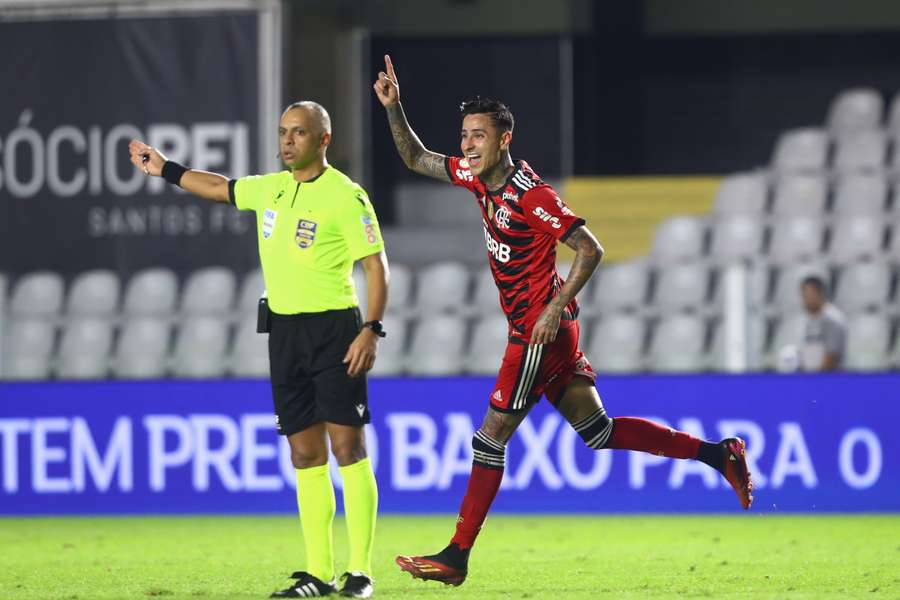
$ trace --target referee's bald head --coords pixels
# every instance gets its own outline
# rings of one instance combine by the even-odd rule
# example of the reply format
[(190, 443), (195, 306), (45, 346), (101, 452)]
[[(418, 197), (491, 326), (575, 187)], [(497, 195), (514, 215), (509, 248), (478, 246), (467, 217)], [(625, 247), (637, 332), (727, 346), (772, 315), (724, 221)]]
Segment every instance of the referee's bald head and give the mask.
[(331, 120), (329, 115), (325, 108), (320, 104), (314, 101), (306, 100), (291, 103), (284, 111), (283, 114), (295, 109), (302, 109), (306, 111), (314, 117), (315, 121), (320, 127), (320, 133), (326, 133), (331, 134)]

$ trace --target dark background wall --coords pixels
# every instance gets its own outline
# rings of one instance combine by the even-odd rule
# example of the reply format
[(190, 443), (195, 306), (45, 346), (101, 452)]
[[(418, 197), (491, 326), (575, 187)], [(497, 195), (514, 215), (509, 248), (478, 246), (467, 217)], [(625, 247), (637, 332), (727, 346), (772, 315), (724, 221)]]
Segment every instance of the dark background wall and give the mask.
[[(447, 153), (457, 151), (457, 102), (477, 94), (498, 96), (512, 105), (518, 121), (513, 150), (549, 179), (569, 175), (719, 174), (766, 165), (778, 134), (788, 128), (823, 123), (830, 100), (843, 88), (871, 85), (890, 97), (900, 89), (900, 3), (883, 0), (797, 0), (788, 7), (782, 0), (758, 0), (752, 4), (709, 0), (561, 1), (550, 3), (528, 0), (524, 9), (511, 0), (429, 0), (418, 3), (414, 19), (403, 0), (363, 3), (344, 0), (329, 2), (293, 2), (293, 39), (304, 40), (304, 22), (311, 40), (323, 39), (322, 20), (310, 19), (310, 10), (330, 6), (333, 31), (364, 31), (367, 42), (359, 73), (325, 60), (346, 78), (316, 78), (304, 68), (289, 72), (288, 91), (332, 99), (338, 106), (347, 94), (326, 81), (364, 80), (365, 135), (341, 143), (365, 145), (368, 163), (360, 171), (384, 220), (391, 222), (393, 188), (410, 177), (395, 153), (382, 111), (369, 87), (387, 52), (394, 56), (403, 89), (404, 106), (415, 129), (430, 148)], [(319, 50), (308, 48), (303, 54), (316, 65)], [(563, 133), (568, 126), (574, 133), (568, 144)]]

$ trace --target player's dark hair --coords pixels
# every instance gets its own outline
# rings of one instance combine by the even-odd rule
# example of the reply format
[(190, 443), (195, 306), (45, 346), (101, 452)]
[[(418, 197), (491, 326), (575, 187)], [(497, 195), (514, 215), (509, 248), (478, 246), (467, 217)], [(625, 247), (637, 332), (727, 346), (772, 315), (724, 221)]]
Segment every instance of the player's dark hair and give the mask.
[(827, 288), (825, 280), (822, 276), (818, 275), (806, 275), (802, 280), (802, 285), (810, 285), (816, 288), (823, 295), (827, 294)]
[(514, 127), (514, 117), (508, 106), (502, 102), (497, 100), (476, 96), (474, 99), (462, 102), (460, 106), (461, 117), (472, 114), (487, 114), (495, 126), (502, 132), (512, 132)]

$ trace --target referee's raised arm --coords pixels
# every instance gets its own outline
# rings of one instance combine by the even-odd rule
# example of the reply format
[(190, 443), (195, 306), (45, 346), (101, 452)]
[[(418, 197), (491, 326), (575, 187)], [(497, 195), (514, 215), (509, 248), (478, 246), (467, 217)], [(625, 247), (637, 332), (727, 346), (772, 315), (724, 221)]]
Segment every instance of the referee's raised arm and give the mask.
[(205, 171), (190, 169), (173, 161), (169, 161), (160, 151), (139, 140), (132, 140), (129, 145), (130, 159), (132, 163), (143, 171), (146, 175), (162, 177), (171, 184), (180, 186), (187, 191), (202, 198), (225, 203), (229, 202), (228, 178), (222, 175)]
[(412, 129), (407, 120), (400, 102), (400, 92), (399, 83), (389, 55), (385, 55), (385, 71), (381, 71), (373, 85), (374, 90), (379, 100), (385, 108), (396, 148), (407, 167), (414, 172), (446, 182), (449, 181), (445, 165), (447, 156), (427, 150), (421, 141)]

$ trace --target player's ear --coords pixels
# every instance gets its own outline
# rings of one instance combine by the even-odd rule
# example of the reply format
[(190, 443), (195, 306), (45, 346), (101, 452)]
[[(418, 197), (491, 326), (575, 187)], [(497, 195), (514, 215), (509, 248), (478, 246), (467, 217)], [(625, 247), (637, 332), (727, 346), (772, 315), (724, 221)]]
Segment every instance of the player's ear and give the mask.
[(324, 149), (330, 145), (332, 134), (327, 132), (323, 132), (320, 141), (320, 147)]
[(505, 131), (501, 134), (500, 141), (500, 150), (507, 150), (511, 143), (512, 135), (512, 131)]

